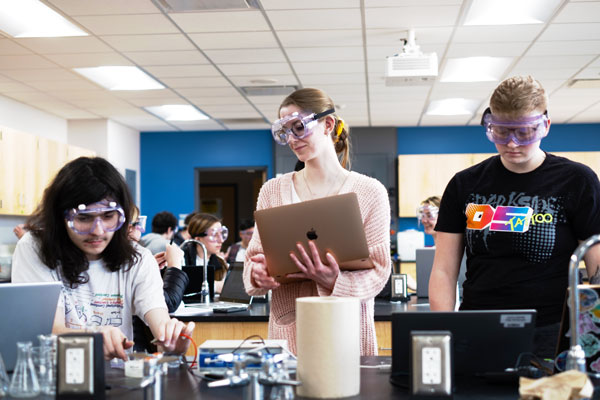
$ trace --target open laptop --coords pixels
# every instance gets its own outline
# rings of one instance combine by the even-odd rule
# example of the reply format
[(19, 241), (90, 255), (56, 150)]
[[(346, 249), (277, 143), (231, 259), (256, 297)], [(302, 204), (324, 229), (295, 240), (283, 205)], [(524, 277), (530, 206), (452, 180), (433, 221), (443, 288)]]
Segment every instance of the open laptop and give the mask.
[(243, 280), (243, 262), (235, 262), (230, 264), (227, 275), (224, 282), (223, 287), (219, 296), (219, 301), (213, 302), (208, 305), (202, 304), (185, 304), (189, 307), (206, 308), (211, 308), (213, 312), (222, 312), (243, 311), (248, 309), (252, 301), (252, 296), (248, 295), (245, 290)]
[(373, 264), (369, 257), (369, 253), (357, 196), (354, 192), (255, 211), (255, 218), (265, 256), (269, 274), (280, 282), (293, 281), (284, 275), (300, 271), (289, 256), (290, 252), (297, 252), (296, 243), (301, 242), (308, 250), (308, 239), (313, 240), (319, 248), (321, 258), (324, 262), (326, 252), (332, 252), (342, 269), (350, 270), (372, 268)]
[(390, 379), (392, 383), (401, 385), (405, 384), (410, 373), (410, 331), (450, 331), (452, 335), (452, 342), (454, 365), (454, 375), (458, 377), (485, 375), (504, 372), (506, 368), (515, 368), (519, 355), (532, 351), (536, 314), (536, 310), (480, 310), (476, 311), (440, 312), (398, 312), (392, 314), (392, 374)]
[[(433, 265), (435, 253), (435, 247), (428, 247), (426, 248), (420, 248), (416, 249), (416, 275), (417, 289), (416, 293), (418, 298), (429, 298), (429, 281)], [(460, 267), (458, 278), (459, 295), (462, 299), (462, 285), (466, 278), (466, 255), (463, 255)]]
[[(184, 292), (183, 299), (183, 303), (195, 303), (201, 301), (201, 289), (204, 277), (203, 270), (204, 272), (204, 267), (200, 266), (183, 266), (182, 269), (189, 277), (189, 282)], [(209, 265), (207, 268), (210, 299), (214, 299), (215, 292), (214, 291), (214, 280), (215, 272), (214, 267)]]
[(58, 301), (62, 286), (61, 282), (49, 282), (45, 283), (11, 283), (0, 284), (0, 352), (8, 371), (12, 371), (15, 367), (17, 356), (17, 350), (16, 343), (20, 341), (31, 341), (34, 346), (40, 345), (36, 336), (43, 334), (51, 334)]

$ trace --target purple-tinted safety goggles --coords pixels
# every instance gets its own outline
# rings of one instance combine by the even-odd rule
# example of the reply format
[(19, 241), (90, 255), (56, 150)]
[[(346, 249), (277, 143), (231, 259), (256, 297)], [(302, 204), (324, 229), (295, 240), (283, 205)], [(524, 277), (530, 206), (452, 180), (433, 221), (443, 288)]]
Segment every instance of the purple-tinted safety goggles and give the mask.
[(65, 211), (65, 217), (68, 227), (76, 233), (80, 235), (85, 235), (93, 233), (99, 224), (104, 232), (114, 232), (121, 228), (126, 219), (122, 207), (113, 201), (104, 201), (88, 205), (81, 204), (74, 208)]
[(334, 113), (335, 109), (333, 108), (320, 113), (300, 112), (295, 112), (284, 117), (276, 121), (272, 124), (272, 134), (275, 141), (281, 145), (287, 145), (290, 136), (293, 135), (295, 139), (302, 139), (311, 135), (314, 122), (327, 115)]
[(538, 141), (545, 137), (548, 133), (549, 119), (546, 111), (542, 114), (530, 117), (525, 117), (517, 120), (509, 121), (499, 119), (492, 114), (490, 108), (487, 108), (482, 116), (481, 125), (486, 128), (486, 134), (489, 140), (494, 143), (503, 145), (508, 144), (511, 140), (518, 145), (527, 145)]

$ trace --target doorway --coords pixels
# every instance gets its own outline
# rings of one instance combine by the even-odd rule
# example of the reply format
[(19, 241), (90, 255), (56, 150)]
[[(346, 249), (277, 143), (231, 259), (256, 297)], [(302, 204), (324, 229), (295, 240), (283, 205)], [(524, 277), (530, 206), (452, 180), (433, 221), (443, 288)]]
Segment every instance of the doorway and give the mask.
[(267, 177), (267, 166), (260, 167), (216, 168), (196, 168), (196, 177), (195, 210), (212, 214), (220, 218), (229, 230), (229, 236), (221, 248), (224, 253), (232, 243), (242, 240), (239, 236), (238, 227), (242, 219), (252, 218), (255, 210), (259, 192)]

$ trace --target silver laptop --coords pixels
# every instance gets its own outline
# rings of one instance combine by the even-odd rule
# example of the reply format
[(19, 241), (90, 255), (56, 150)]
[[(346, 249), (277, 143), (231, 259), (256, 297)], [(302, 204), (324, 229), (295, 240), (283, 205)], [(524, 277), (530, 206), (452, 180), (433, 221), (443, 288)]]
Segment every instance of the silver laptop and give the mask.
[[(416, 273), (417, 289), (416, 293), (418, 298), (429, 298), (429, 279), (431, 274), (435, 252), (435, 247), (429, 247), (425, 248), (416, 249)], [(458, 279), (459, 295), (462, 299), (462, 286), (465, 279), (466, 265), (466, 255), (463, 256), (460, 267)]]
[(321, 260), (326, 261), (325, 253), (330, 252), (334, 255), (342, 270), (351, 270), (371, 268), (374, 266), (370, 258), (362, 218), (356, 193), (347, 193), (338, 195), (281, 206), (255, 211), (255, 218), (265, 256), (269, 275), (278, 281), (283, 283), (293, 281), (285, 275), (300, 271), (290, 257), (290, 251), (299, 254), (296, 245), (299, 241), (308, 250), (308, 240), (313, 240), (319, 248)]
[(12, 371), (16, 363), (17, 353), (16, 343), (20, 341), (31, 341), (34, 346), (39, 345), (37, 336), (41, 334), (51, 334), (57, 305), (62, 286), (61, 282), (49, 282), (47, 283), (10, 283), (0, 284), (0, 351), (8, 371)]
[(245, 290), (243, 280), (243, 262), (235, 262), (230, 264), (227, 275), (224, 282), (223, 287), (219, 296), (219, 300), (208, 305), (200, 303), (187, 303), (185, 307), (204, 308), (209, 308), (213, 310), (213, 312), (226, 312), (247, 310), (252, 302), (252, 296), (248, 295)]

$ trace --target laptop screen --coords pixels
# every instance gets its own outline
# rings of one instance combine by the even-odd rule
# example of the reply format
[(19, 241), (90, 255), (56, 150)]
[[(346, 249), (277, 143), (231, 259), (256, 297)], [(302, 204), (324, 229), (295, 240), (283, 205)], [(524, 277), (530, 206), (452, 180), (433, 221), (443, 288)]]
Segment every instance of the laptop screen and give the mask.
[(243, 262), (235, 262), (230, 264), (229, 270), (222, 289), (219, 299), (220, 301), (224, 301), (248, 304), (250, 304), (252, 297), (247, 294), (244, 287), (243, 278)]
[(455, 376), (463, 376), (484, 375), (488, 373), (502, 372), (507, 368), (514, 368), (520, 353), (531, 352), (532, 348), (536, 314), (535, 310), (482, 310), (476, 311), (442, 312), (398, 312), (392, 314), (392, 383), (404, 384), (410, 371), (410, 331), (450, 331), (452, 335), (452, 342)]
[(39, 345), (38, 334), (51, 334), (58, 301), (62, 286), (61, 282), (48, 282), (46, 283), (36, 283), (0, 284), (0, 327), (0, 351), (8, 371), (12, 371), (16, 363), (17, 353), (16, 342), (21, 341), (31, 341), (34, 346)]

